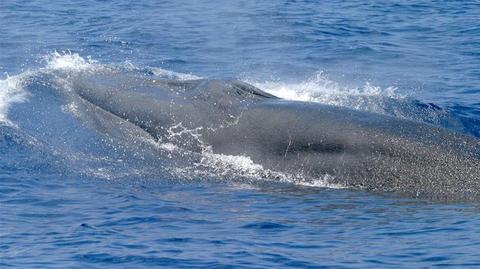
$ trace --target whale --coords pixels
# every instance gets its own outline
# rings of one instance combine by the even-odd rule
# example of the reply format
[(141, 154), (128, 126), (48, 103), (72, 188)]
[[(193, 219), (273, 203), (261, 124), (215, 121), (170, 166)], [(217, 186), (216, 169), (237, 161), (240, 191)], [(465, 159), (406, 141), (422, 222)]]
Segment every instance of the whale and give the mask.
[(70, 77), (72, 93), (93, 108), (88, 111), (98, 114), (97, 121), (123, 121), (143, 131), (157, 141), (171, 143), (188, 151), (199, 152), (207, 148), (214, 153), (249, 157), (254, 162), (265, 168), (309, 179), (327, 178), (330, 183), (356, 189), (379, 193), (388, 193), (437, 200), (468, 200), (480, 198), (480, 140), (472, 136), (429, 124), (368, 112), (318, 103), (286, 100), (263, 91), (247, 83), (234, 79), (202, 79), (186, 80), (164, 79), (137, 73), (105, 71), (101, 72), (80, 74)]

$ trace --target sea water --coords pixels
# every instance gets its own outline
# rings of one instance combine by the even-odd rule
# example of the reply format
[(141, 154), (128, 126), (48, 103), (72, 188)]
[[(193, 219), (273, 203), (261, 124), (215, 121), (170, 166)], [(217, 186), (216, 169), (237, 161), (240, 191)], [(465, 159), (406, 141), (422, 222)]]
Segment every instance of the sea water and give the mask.
[(62, 93), (71, 90), (65, 76), (79, 72), (98, 72), (106, 68), (118, 68), (157, 77), (184, 80), (202, 78), (237, 78), (282, 98), (335, 105), (424, 122), (480, 137), (480, 3), (463, 1), (226, 1), (95, 1), (25, 1), (5, 0), (0, 2), (0, 268), (150, 268), (154, 267), (205, 268), (371, 268), (480, 267), (480, 209), (478, 203), (445, 203), (400, 197), (386, 193), (369, 193), (328, 183), (328, 178), (305, 182), (298, 178), (265, 169), (247, 156), (218, 155), (207, 151), (194, 157), (177, 146), (146, 138), (133, 145), (122, 144), (121, 138), (104, 136), (84, 124), (79, 118), (83, 108), (62, 98)]

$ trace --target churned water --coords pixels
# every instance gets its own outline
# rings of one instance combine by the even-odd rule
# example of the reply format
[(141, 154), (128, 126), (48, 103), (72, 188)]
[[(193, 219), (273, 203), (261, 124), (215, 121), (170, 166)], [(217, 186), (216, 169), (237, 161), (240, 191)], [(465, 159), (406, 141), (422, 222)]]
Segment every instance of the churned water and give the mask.
[(107, 68), (121, 68), (162, 78), (187, 79), (204, 78), (238, 78), (282, 98), (331, 104), (429, 123), (480, 137), (480, 3), (475, 1), (268, 1), (95, 1), (26, 1), (4, 0), (0, 2), (0, 268), (132, 268), (171, 267), (282, 268), (286, 267), (337, 268), (421, 268), (439, 266), (480, 268), (480, 209), (478, 203), (442, 203), (360, 191), (329, 184), (325, 179), (307, 183), (273, 171), (267, 171), (247, 157), (210, 154), (191, 156), (174, 145), (139, 139), (135, 145), (122, 144), (121, 138), (105, 137), (84, 125), (76, 116), (81, 108), (63, 99), (60, 93), (69, 91), (68, 76), (79, 72), (95, 72)]

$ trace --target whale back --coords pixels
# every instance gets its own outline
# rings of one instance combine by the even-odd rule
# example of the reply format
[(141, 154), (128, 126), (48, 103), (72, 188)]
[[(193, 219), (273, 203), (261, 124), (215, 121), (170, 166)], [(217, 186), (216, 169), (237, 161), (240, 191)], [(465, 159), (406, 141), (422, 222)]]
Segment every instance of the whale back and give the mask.
[(478, 139), (431, 125), (365, 112), (327, 105), (283, 100), (243, 82), (235, 80), (210, 80), (204, 79), (184, 81), (157, 79), (143, 76), (114, 74), (107, 76), (77, 78), (73, 84), (73, 89), (82, 100), (113, 116), (137, 126), (159, 141), (168, 142), (196, 152), (202, 152), (208, 147), (213, 153), (246, 156), (265, 168), (286, 173), (307, 180), (331, 176), (330, 181), (347, 186), (374, 191), (385, 191), (438, 199), (452, 200), (461, 197), (480, 197), (480, 143)]
[(158, 79), (135, 75), (109, 73), (107, 74), (100, 74), (80, 76), (73, 80), (73, 88), (80, 97), (93, 104), (113, 114), (136, 124), (150, 132), (155, 136), (164, 128), (181, 122), (187, 128), (194, 128), (200, 126), (208, 128), (215, 128), (238, 117), (241, 113), (251, 105), (269, 99), (278, 99), (278, 98), (246, 83), (236, 80), (213, 80), (203, 79), (183, 81)]

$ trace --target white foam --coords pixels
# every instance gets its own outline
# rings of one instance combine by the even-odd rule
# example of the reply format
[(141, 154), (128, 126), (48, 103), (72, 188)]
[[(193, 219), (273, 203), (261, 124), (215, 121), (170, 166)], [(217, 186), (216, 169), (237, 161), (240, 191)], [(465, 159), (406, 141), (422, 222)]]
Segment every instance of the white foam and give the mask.
[(348, 107), (356, 109), (372, 110), (376, 111), (376, 102), (366, 103), (365, 97), (382, 97), (401, 98), (405, 97), (397, 93), (397, 88), (393, 87), (383, 88), (366, 83), (361, 87), (351, 87), (343, 86), (336, 82), (331, 80), (324, 72), (318, 72), (312, 77), (304, 81), (296, 83), (287, 83), (279, 81), (253, 81), (246, 79), (247, 82), (267, 92), (282, 98), (289, 100), (312, 102)]
[(76, 71), (94, 71), (104, 67), (106, 66), (100, 64), (96, 61), (92, 59), (88, 55), (85, 59), (76, 53), (65, 52), (61, 53), (57, 52), (53, 52), (55, 53), (50, 54), (45, 57), (46, 63), (45, 69), (50, 70), (55, 70), (75, 72)]
[(79, 115), (78, 106), (76, 103), (72, 102), (61, 106), (62, 111), (72, 113), (74, 115)]
[(171, 152), (180, 150), (178, 149), (180, 148), (171, 143), (156, 143), (154, 144), (157, 148)]
[(291, 184), (310, 187), (325, 188), (333, 188), (337, 189), (346, 187), (338, 184), (331, 183), (333, 177), (329, 175), (325, 175), (321, 178), (311, 179), (307, 179), (300, 175), (292, 175), (264, 168), (262, 165), (255, 163), (249, 156), (236, 155), (216, 154), (208, 151), (202, 153), (202, 157), (198, 166), (202, 168), (201, 171), (205, 171), (205, 168), (216, 176), (226, 177), (225, 176), (233, 175), (237, 178), (255, 179), (261, 181), (266, 181)]
[(19, 75), (11, 76), (7, 76), (7, 78), (3, 80), (0, 80), (0, 124), (15, 126), (8, 118), (8, 109), (13, 103), (17, 103), (25, 101), (27, 96), (27, 92), (23, 88), (24, 82), (30, 73), (26, 72)]
[(213, 169), (220, 174), (225, 174), (231, 172), (235, 172), (242, 175), (247, 176), (259, 176), (266, 171), (262, 166), (253, 162), (250, 157), (246, 156), (238, 156), (232, 155), (216, 154), (209, 152), (204, 152), (200, 164), (204, 166), (207, 166)]
[[(13, 103), (23, 102), (27, 99), (28, 94), (24, 87), (29, 78), (34, 77), (40, 74), (49, 74), (53, 72), (72, 72), (89, 71), (93, 72), (97, 70), (107, 68), (107, 66), (99, 63), (89, 57), (83, 58), (79, 54), (67, 52), (60, 53), (58, 52), (54, 52), (44, 57), (46, 63), (44, 67), (38, 69), (33, 71), (29, 70), (14, 76), (8, 76), (4, 79), (0, 81), (0, 124), (15, 126), (17, 126), (8, 119), (8, 110)], [(65, 108), (69, 110), (73, 108)]]
[(155, 68), (151, 68), (151, 69), (154, 74), (154, 75), (158, 76), (162, 78), (168, 79), (185, 80), (194, 80), (203, 78), (192, 74), (181, 73), (168, 70), (156, 67)]
[(331, 183), (334, 178), (333, 176), (326, 174), (321, 178), (310, 180), (303, 180), (297, 181), (297, 184), (303, 186), (309, 187), (324, 188), (343, 189), (348, 187), (339, 184)]

